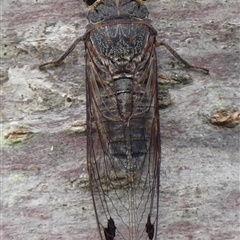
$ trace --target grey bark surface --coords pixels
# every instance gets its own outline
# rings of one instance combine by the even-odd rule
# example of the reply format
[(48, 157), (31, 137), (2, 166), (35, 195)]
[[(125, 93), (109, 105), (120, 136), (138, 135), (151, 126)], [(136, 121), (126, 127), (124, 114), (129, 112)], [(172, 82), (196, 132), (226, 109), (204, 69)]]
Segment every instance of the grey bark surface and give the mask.
[[(82, 1), (74, 0), (3, 1), (1, 3), (1, 70), (0, 75), (1, 97), (1, 239), (31, 240), (80, 239), (99, 239), (88, 183), (86, 159), (86, 116), (84, 47), (81, 42), (60, 67), (42, 71), (38, 71), (39, 64), (58, 58), (76, 38), (85, 32), (87, 9)], [(193, 80), (189, 83), (171, 87), (170, 91), (172, 105), (160, 111), (162, 151), (159, 228), (158, 239), (203, 240), (239, 240), (239, 208), (240, 204), (239, 173), (239, 125), (229, 128), (210, 124), (211, 115), (220, 110), (228, 109), (238, 112), (240, 108), (240, 57), (240, 10), (238, 1), (210, 0), (161, 0), (146, 1), (152, 22), (158, 33), (159, 40), (164, 40), (170, 45), (185, 59), (194, 65), (209, 68), (210, 76), (187, 70), (162, 47), (157, 49), (158, 63), (158, 75), (172, 73), (177, 79), (186, 74)]]

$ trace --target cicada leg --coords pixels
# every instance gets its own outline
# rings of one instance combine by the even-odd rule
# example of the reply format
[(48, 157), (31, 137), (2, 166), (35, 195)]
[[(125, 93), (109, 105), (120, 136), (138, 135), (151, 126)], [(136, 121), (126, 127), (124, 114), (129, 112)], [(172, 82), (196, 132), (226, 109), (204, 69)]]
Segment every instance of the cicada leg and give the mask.
[(181, 57), (180, 56), (175, 50), (166, 43), (162, 41), (158, 42), (156, 42), (156, 47), (158, 47), (162, 45), (175, 57), (187, 67), (187, 68), (199, 71), (201, 71), (206, 74), (209, 74), (209, 70), (205, 68), (200, 67), (192, 65), (185, 60)]
[(57, 61), (53, 61), (42, 64), (39, 67), (39, 69), (42, 70), (47, 67), (58, 67), (62, 62), (74, 49), (79, 42), (84, 40), (85, 39), (85, 35), (78, 37), (71, 45), (60, 57)]

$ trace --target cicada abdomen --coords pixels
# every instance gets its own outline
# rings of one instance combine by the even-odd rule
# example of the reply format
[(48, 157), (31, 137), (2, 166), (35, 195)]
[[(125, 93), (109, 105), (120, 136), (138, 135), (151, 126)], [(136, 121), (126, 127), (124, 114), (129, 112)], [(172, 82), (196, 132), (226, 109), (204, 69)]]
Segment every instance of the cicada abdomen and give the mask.
[(109, 1), (98, 1), (89, 13), (88, 18), (92, 24), (88, 26), (88, 31), (85, 37), (86, 57), (87, 108), (88, 130), (88, 152), (87, 156), (91, 190), (97, 221), (101, 239), (112, 240), (124, 239), (129, 240), (156, 239), (157, 235), (159, 190), (160, 156), (160, 139), (158, 101), (157, 72), (156, 65), (155, 42), (156, 32), (145, 19), (148, 13), (146, 7), (137, 1)]

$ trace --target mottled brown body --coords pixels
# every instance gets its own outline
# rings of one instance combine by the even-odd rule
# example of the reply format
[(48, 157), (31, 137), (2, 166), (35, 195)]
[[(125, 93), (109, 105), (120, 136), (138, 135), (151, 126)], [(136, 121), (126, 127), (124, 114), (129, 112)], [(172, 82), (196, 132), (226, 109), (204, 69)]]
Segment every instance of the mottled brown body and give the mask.
[(158, 216), (159, 188), (160, 158), (160, 138), (158, 104), (156, 57), (155, 50), (156, 32), (149, 23), (147, 19), (148, 12), (145, 6), (136, 1), (96, 1), (89, 12), (88, 18), (90, 22), (84, 40), (86, 48), (86, 65), (88, 137), (88, 168), (93, 201), (101, 240), (126, 239), (133, 240), (148, 239), (156, 239)]
[[(112, 239), (116, 233), (116, 239), (146, 239), (150, 233), (145, 232), (148, 217), (157, 230), (158, 200), (160, 157), (160, 143), (159, 126), (158, 105), (156, 59), (154, 41), (155, 43), (155, 33), (151, 27), (145, 24), (129, 21), (119, 19), (114, 25), (109, 24), (90, 31), (85, 41), (87, 51), (86, 64), (88, 101), (88, 127), (89, 131), (88, 140), (88, 167), (96, 214), (101, 234), (103, 235), (103, 228), (107, 239)], [(106, 228), (106, 224), (110, 219), (114, 220), (117, 229), (115, 234), (111, 234), (110, 227)], [(150, 232), (155, 230), (150, 228)]]

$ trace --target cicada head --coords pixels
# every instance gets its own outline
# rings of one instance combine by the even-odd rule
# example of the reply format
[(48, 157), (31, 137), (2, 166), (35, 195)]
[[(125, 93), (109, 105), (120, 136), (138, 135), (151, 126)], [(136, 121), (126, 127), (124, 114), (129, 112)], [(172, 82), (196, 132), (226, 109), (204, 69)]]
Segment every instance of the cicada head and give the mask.
[(125, 18), (130, 19), (146, 19), (148, 15), (148, 11), (145, 5), (146, 0), (83, 0), (89, 8), (89, 14), (88, 18), (90, 23), (96, 23), (106, 21), (113, 19)]
[[(83, 0), (86, 4), (88, 6), (94, 9), (95, 8), (100, 4), (103, 3), (103, 4), (107, 2), (107, 0)], [(122, 2), (126, 3), (129, 2), (136, 2), (140, 4), (141, 5), (142, 5), (147, 1), (145, 0), (126, 0), (128, 1), (124, 0), (110, 0), (111, 2), (115, 2), (116, 5), (118, 5)]]

